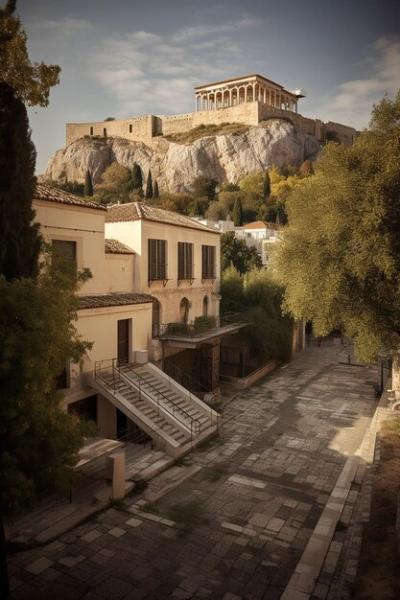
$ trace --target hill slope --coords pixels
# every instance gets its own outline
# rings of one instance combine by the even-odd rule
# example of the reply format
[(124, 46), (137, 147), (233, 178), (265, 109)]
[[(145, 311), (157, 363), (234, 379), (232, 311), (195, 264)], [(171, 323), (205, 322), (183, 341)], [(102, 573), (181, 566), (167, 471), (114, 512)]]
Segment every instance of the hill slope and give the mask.
[(192, 181), (199, 175), (204, 175), (222, 182), (236, 182), (247, 173), (268, 168), (272, 166), (299, 165), (306, 159), (315, 157), (320, 147), (318, 141), (312, 136), (297, 132), (291, 123), (278, 119), (274, 119), (255, 127), (239, 128), (235, 132), (206, 135), (190, 143), (163, 138), (154, 138), (150, 144), (129, 141), (122, 138), (83, 138), (56, 152), (49, 162), (45, 174), (46, 178), (58, 181), (76, 181), (83, 182), (86, 170), (90, 171), (95, 183), (99, 182), (103, 172), (110, 163), (116, 161), (124, 166), (131, 168), (134, 162), (139, 163), (146, 177), (150, 168), (154, 179), (158, 181), (160, 190), (185, 191), (189, 189)]

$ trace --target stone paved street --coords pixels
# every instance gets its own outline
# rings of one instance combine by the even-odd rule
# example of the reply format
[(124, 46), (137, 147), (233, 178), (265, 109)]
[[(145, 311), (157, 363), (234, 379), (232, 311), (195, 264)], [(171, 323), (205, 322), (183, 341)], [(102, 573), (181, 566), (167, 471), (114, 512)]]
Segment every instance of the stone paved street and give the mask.
[(175, 599), (203, 598), (232, 600), (279, 599), (306, 545), (348, 456), (357, 450), (376, 406), (373, 385), (377, 380), (376, 368), (339, 364), (340, 346), (327, 346), (309, 349), (257, 385), (236, 395), (224, 408), (220, 437), (209, 442), (179, 464), (153, 480), (145, 491), (106, 511), (48, 545), (14, 555), (9, 559), (14, 598), (85, 599)]

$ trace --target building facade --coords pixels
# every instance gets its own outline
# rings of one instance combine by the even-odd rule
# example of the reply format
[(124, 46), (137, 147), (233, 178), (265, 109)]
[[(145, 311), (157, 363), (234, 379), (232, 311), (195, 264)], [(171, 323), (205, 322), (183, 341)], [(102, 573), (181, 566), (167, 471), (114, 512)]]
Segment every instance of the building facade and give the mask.
[(235, 227), (235, 236), (239, 239), (243, 239), (248, 247), (255, 247), (262, 260), (262, 264), (266, 267), (269, 261), (271, 249), (279, 240), (279, 229), (277, 224), (260, 221), (256, 221), (247, 224), (241, 227)]
[(124, 119), (82, 123), (67, 123), (66, 128), (66, 141), (67, 145), (78, 139), (85, 137), (120, 137), (149, 144), (155, 138), (188, 132), (196, 127), (226, 123), (237, 123), (256, 127), (260, 122), (273, 118), (283, 118), (292, 122), (297, 130), (314, 136), (322, 142), (328, 139), (334, 139), (347, 144), (351, 144), (357, 131), (354, 128), (333, 122), (324, 123), (318, 119), (309, 119), (298, 113), (298, 101), (306, 94), (301, 90), (289, 91), (279, 84), (257, 73), (245, 76), (207, 84), (195, 88), (195, 111), (176, 115), (146, 115)]

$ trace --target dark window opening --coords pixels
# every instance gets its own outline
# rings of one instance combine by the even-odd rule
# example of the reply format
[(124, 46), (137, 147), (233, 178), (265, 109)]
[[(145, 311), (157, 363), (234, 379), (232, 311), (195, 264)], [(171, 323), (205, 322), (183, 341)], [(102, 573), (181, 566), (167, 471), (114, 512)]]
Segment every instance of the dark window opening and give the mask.
[(167, 280), (167, 267), (166, 256), (167, 242), (163, 240), (148, 239), (148, 281)]
[(132, 124), (129, 124), (129, 133), (132, 133), (133, 128)]
[(90, 135), (93, 136), (93, 127), (90, 127)]
[(215, 264), (216, 250), (215, 246), (202, 245), (202, 279), (215, 279)]
[(52, 240), (52, 244), (53, 252), (56, 264), (60, 265), (66, 272), (72, 276), (76, 276), (77, 268), (77, 244), (75, 241), (59, 240)]
[(208, 317), (209, 307), (209, 299), (207, 295), (203, 297), (203, 315), (204, 317)]
[(194, 269), (193, 260), (193, 244), (191, 243), (178, 242), (178, 280), (189, 280), (193, 279), (193, 273)]
[(186, 297), (181, 300), (180, 305), (180, 321), (185, 324), (189, 323), (188, 322), (189, 314), (189, 301)]
[(117, 355), (119, 363), (128, 363), (129, 361), (129, 319), (125, 319), (121, 320), (118, 320), (117, 341)]
[(68, 411), (70, 414), (74, 414), (78, 416), (81, 420), (92, 421), (97, 424), (97, 395), (94, 395), (79, 401), (73, 403), (68, 405)]
[(153, 301), (152, 310), (152, 338), (158, 338), (160, 334), (160, 303), (157, 301)]
[(103, 136), (106, 137), (107, 137), (107, 129), (105, 128), (103, 128)]

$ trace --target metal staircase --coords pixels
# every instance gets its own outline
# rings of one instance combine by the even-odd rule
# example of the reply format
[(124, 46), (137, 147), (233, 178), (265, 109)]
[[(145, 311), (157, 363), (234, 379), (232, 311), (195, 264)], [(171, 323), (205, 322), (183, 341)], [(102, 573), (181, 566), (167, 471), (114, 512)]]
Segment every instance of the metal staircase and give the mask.
[(119, 364), (116, 358), (111, 360), (96, 362), (92, 385), (101, 394), (151, 437), (156, 445), (165, 449), (167, 453), (175, 457), (180, 456), (205, 439), (216, 433), (218, 429), (219, 415), (213, 410), (155, 366), (149, 363), (143, 365)]

